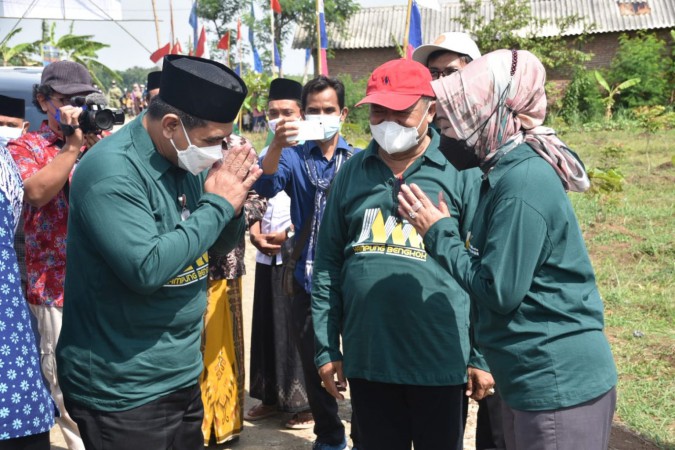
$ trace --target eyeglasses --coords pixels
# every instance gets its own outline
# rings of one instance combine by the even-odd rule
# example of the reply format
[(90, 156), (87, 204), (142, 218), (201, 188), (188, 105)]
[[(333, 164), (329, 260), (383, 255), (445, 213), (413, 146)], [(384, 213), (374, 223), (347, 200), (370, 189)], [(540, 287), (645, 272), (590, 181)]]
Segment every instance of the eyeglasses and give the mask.
[(71, 103), (71, 97), (64, 97), (52, 95), (50, 98), (54, 100), (56, 100), (62, 105), (70, 105)]
[(438, 79), (442, 77), (448, 76), (458, 71), (458, 68), (449, 67), (441, 71), (438, 70), (430, 67), (429, 71), (431, 75), (434, 80)]

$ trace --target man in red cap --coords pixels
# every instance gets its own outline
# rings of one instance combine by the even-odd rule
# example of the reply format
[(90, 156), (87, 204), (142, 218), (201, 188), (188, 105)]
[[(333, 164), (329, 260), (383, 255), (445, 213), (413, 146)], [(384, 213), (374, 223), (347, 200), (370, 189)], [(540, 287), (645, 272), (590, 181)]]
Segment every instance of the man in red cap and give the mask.
[[(470, 358), (469, 297), (426, 251), (424, 243), (411, 224), (421, 206), (416, 204), (403, 217), (398, 214), (398, 193), (403, 183), (416, 183), (430, 196), (445, 198), (462, 233), (468, 229), (476, 184), (454, 168), (439, 151), (440, 137), (431, 127), (436, 108), (429, 70), (418, 62), (401, 59), (390, 61), (375, 69), (368, 83), (366, 96), (358, 105), (370, 104), (370, 123), (373, 139), (364, 151), (356, 154), (337, 176), (328, 199), (319, 235), (312, 293), (312, 309), (316, 340), (316, 364), (326, 389), (339, 400), (349, 379), (353, 407), (364, 447), (370, 449), (410, 449), (413, 443), (416, 450), (461, 449), (464, 424), (463, 409), (468, 364), (487, 369), (481, 358)], [(479, 386), (474, 394), (482, 396), (492, 386)]]

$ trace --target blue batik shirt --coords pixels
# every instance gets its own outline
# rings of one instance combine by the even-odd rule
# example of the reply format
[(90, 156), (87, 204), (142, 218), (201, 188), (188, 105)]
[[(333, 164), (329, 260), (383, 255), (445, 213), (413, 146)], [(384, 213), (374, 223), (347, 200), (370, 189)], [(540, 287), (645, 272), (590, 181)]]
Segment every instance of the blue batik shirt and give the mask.
[[(311, 181), (305, 161), (305, 156), (313, 163), (311, 167), (316, 169), (317, 175), (323, 178), (332, 178), (335, 174), (337, 150), (341, 149), (351, 152), (358, 152), (360, 149), (353, 149), (340, 135), (333, 157), (327, 161), (316, 141), (310, 141), (291, 147), (283, 148), (280, 157), (277, 171), (273, 174), (263, 174), (254, 185), (253, 189), (263, 197), (270, 198), (283, 190), (291, 197), (290, 215), (296, 234), (301, 232), (304, 222), (313, 214), (316, 189)], [(305, 265), (308, 249), (306, 244), (297, 263), (294, 275), (301, 286), (305, 284)]]
[(18, 171), (6, 147), (0, 145), (0, 441), (48, 432), (54, 424), (55, 406), (43, 382), (40, 366), (40, 359), (31, 325), (28, 307), (22, 293), (19, 269), (13, 245), (15, 228), (20, 216), (23, 188)]

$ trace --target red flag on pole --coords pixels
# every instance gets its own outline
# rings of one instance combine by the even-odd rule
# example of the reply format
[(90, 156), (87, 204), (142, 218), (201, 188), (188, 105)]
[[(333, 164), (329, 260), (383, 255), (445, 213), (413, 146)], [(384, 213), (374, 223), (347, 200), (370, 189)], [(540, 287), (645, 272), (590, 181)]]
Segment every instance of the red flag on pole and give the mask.
[(153, 63), (156, 63), (165, 56), (169, 54), (171, 50), (171, 43), (167, 43), (166, 45), (160, 48), (151, 54), (149, 58), (150, 58)]
[(282, 10), (279, 0), (271, 0), (271, 7), (274, 12), (278, 14), (281, 14)]
[(241, 21), (242, 20), (238, 19), (237, 24), (237, 41), (240, 41), (241, 39)]
[(200, 57), (204, 55), (205, 51), (206, 41), (206, 36), (205, 29), (203, 26), (196, 46), (195, 56)]
[(231, 32), (227, 31), (220, 40), (217, 45), (218, 50), (219, 49), (228, 50), (230, 46), (230, 33)]
[(182, 48), (179, 41), (177, 40), (171, 51), (172, 56), (173, 55), (182, 54)]

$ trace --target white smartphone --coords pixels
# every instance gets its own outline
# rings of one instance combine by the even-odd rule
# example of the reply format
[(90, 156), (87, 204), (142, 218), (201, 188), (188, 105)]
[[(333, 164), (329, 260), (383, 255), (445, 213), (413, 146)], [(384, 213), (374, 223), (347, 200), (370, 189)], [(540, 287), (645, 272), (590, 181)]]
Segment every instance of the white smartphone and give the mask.
[(324, 131), (323, 127), (321, 123), (316, 121), (297, 121), (298, 129), (298, 134), (293, 137), (289, 137), (289, 141), (304, 141), (315, 140), (324, 138)]

